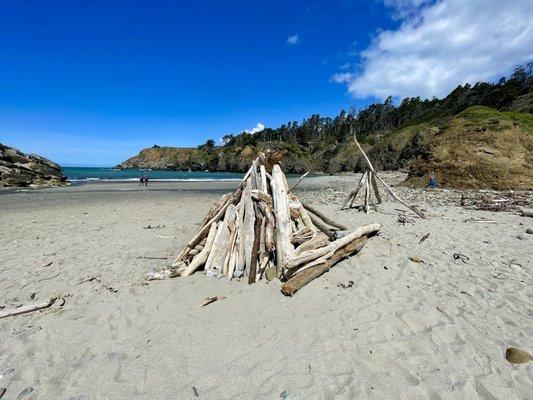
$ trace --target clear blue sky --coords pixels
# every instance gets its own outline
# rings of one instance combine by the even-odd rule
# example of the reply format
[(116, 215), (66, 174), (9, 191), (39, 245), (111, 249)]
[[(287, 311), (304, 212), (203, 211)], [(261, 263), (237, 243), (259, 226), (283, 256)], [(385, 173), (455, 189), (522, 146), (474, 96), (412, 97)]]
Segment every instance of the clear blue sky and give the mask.
[(465, 3), (458, 0), (390, 0), (284, 1), (244, 0), (196, 1), (128, 0), (120, 1), (0, 0), (0, 142), (48, 157), (64, 165), (113, 165), (151, 145), (195, 146), (210, 138), (217, 140), (226, 134), (251, 129), (259, 123), (273, 128), (290, 120), (300, 121), (314, 113), (333, 116), (342, 108), (361, 107), (385, 95), (441, 95), (458, 84), (472, 80), (493, 78), (530, 56), (532, 45), (531, 1), (509, 0), (502, 11), (500, 0), (475, 0)]
[(226, 133), (238, 133), (259, 123), (274, 127), (290, 120), (300, 120), (314, 113), (334, 116), (340, 109), (369, 103), (351, 98), (345, 86), (330, 82), (331, 76), (353, 57), (352, 53), (367, 46), (372, 33), (395, 22), (387, 17), (381, 4), (374, 1), (341, 1), (335, 6), (329, 2), (253, 1), (55, 1), (0, 1), (0, 142), (49, 157), (65, 165), (112, 165), (153, 144), (183, 146), (195, 146), (210, 138), (217, 140)]

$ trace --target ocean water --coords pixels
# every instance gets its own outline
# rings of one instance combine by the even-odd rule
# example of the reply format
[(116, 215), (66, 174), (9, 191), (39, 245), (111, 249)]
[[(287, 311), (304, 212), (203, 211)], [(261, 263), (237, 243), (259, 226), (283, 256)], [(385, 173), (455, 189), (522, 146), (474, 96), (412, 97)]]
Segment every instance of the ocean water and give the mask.
[(149, 181), (210, 181), (236, 181), (241, 180), (244, 174), (223, 172), (198, 172), (176, 171), (143, 170), (137, 169), (119, 170), (103, 167), (63, 167), (63, 173), (71, 182), (76, 183), (87, 182), (138, 181), (141, 174), (149, 177)]

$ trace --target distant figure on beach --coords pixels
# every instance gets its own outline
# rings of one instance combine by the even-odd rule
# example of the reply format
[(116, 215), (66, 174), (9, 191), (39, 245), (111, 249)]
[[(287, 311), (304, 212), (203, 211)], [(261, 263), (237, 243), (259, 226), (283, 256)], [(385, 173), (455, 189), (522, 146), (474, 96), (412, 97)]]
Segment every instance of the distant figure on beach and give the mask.
[(435, 173), (433, 170), (430, 174), (429, 181), (428, 185), (426, 186), (433, 189), (437, 187), (438, 185), (435, 175)]
[(147, 186), (148, 186), (148, 176), (144, 176), (144, 185)]
[(144, 183), (144, 176), (141, 174), (139, 177), (139, 186), (142, 186)]

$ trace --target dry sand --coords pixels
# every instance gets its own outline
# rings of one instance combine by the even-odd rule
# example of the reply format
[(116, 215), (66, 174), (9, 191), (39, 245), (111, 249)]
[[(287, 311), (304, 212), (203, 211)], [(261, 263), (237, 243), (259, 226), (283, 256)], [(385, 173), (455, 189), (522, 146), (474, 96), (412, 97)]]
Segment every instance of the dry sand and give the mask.
[[(34, 390), (18, 399), (423, 399), (529, 399), (533, 397), (533, 363), (513, 365), (504, 358), (506, 348), (511, 345), (533, 353), (533, 288), (532, 283), (533, 236), (524, 233), (533, 220), (512, 214), (469, 211), (448, 203), (442, 191), (422, 196), (417, 192), (410, 192), (431, 217), (402, 225), (397, 222), (398, 205), (388, 199), (379, 212), (363, 213), (337, 210), (355, 177), (309, 178), (297, 190), (300, 197), (351, 227), (375, 220), (383, 225), (381, 236), (371, 239), (361, 254), (344, 261), (288, 299), (280, 293), (280, 283), (262, 281), (255, 285), (206, 277), (201, 272), (189, 278), (143, 283), (144, 273), (167, 265), (194, 232), (212, 202), (234, 183), (158, 183), (141, 190), (133, 184), (97, 184), (67, 188), (0, 191), (0, 306), (10, 307), (29, 303), (32, 293), (38, 301), (63, 293), (71, 294), (65, 305), (30, 314), (0, 319), (0, 386), (7, 389), (4, 399), (14, 399), (28, 387)], [(209, 296), (227, 296), (204, 308), (198, 306)], [(470, 218), (486, 218), (497, 222), (463, 222)], [(423, 263), (411, 262), (409, 256), (421, 257)], [(95, 280), (77, 284), (85, 278), (98, 276)], [(165, 225), (159, 229), (142, 229), (147, 226)], [(168, 261), (141, 257), (168, 257)], [(420, 239), (429, 232), (430, 236), (421, 244)], [(397, 174), (386, 178), (398, 181)]]

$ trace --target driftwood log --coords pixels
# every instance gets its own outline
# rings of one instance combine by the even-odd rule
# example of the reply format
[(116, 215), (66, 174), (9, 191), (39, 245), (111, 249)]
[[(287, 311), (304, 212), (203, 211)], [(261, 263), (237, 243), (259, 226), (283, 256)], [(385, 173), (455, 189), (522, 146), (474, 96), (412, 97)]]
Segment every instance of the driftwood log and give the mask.
[(282, 285), (282, 293), (288, 296), (291, 296), (313, 280), (329, 270), (334, 265), (341, 260), (355, 253), (358, 253), (364, 247), (368, 240), (366, 235), (352, 241), (346, 246), (334, 253), (332, 257), (322, 262), (295, 275)]

